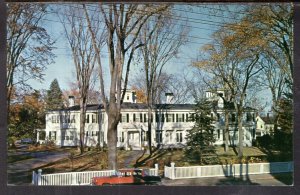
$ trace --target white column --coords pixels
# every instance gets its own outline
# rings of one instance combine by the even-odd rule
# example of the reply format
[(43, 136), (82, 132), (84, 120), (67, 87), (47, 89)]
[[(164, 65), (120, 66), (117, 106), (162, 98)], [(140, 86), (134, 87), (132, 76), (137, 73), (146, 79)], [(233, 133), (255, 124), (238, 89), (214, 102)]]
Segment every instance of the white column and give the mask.
[(39, 132), (40, 134), (39, 130), (35, 130), (37, 131), (37, 136), (36, 140), (38, 140), (35, 142), (39, 142)]

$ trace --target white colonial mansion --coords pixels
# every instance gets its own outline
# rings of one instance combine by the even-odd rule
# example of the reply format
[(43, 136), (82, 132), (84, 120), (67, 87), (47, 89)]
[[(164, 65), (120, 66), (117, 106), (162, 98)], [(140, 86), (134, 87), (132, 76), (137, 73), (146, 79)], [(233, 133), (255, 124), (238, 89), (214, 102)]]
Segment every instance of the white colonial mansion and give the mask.
[[(172, 93), (166, 93), (166, 104), (160, 104), (154, 105), (152, 116), (152, 142), (153, 146), (168, 147), (184, 147), (186, 142), (185, 138), (189, 130), (193, 128), (195, 122), (190, 118), (191, 114), (195, 112), (195, 104), (178, 104), (172, 103)], [(131, 90), (127, 90), (125, 96), (121, 109), (121, 120), (118, 126), (118, 139), (117, 146), (126, 149), (143, 149), (143, 147), (148, 145), (147, 140), (147, 118), (148, 112), (146, 104), (136, 102), (135, 92)], [(37, 132), (37, 141), (42, 142), (52, 140), (57, 146), (79, 146), (80, 110), (79, 105), (71, 105), (68, 108), (59, 110), (50, 111), (46, 113), (46, 128)], [(87, 108), (85, 130), (85, 144), (88, 146), (95, 146), (99, 143), (100, 147), (107, 143), (107, 116), (102, 105), (88, 105)], [(216, 93), (206, 92), (206, 97), (215, 102), (215, 109), (211, 111), (211, 115), (215, 120), (214, 125), (215, 127), (216, 145), (221, 145), (224, 143), (223, 139), (225, 122), (224, 121), (224, 104), (223, 99), (219, 96), (222, 91)], [(255, 139), (256, 124), (255, 117), (255, 110), (251, 108), (246, 108), (243, 124), (244, 132), (244, 146), (252, 146), (252, 140)], [(233, 109), (230, 113), (229, 133), (230, 131), (230, 144), (238, 144), (238, 135), (236, 118), (236, 114)]]

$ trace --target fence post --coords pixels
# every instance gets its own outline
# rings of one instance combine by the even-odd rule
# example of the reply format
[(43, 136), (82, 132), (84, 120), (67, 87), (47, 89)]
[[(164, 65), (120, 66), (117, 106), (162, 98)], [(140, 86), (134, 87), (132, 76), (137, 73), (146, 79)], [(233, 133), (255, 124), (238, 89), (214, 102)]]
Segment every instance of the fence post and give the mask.
[(158, 176), (158, 172), (159, 168), (157, 163), (153, 166), (155, 166), (155, 176)]
[(42, 169), (38, 169), (38, 173), (37, 182), (38, 180), (37, 184), (40, 185), (41, 185), (41, 179), (42, 173)]
[(175, 179), (175, 164), (173, 161), (171, 164), (171, 176), (170, 174), (171, 178), (170, 176), (171, 179)]
[(32, 184), (35, 185), (35, 173), (36, 172), (32, 171)]
[(76, 173), (73, 173), (72, 171), (71, 176), (71, 185), (76, 185), (77, 184), (76, 177)]

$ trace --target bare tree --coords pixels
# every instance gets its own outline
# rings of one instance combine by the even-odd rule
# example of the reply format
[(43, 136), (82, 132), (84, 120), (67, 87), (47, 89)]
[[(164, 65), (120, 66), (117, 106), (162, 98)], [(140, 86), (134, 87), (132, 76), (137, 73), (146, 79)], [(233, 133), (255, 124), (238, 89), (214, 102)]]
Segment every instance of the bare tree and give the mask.
[(49, 64), (53, 62), (54, 54), (52, 53), (54, 41), (50, 37), (45, 28), (42, 27), (42, 20), (45, 16), (47, 12), (46, 5), (42, 4), (18, 3), (7, 3), (8, 10), (7, 27), (7, 40), (6, 44), (7, 52), (7, 59), (6, 63), (7, 67), (7, 80), (6, 84), (7, 92), (7, 102), (8, 114), (9, 112), (11, 99), (17, 87), (22, 87), (27, 85), (26, 82), (31, 79), (42, 80), (44, 75), (43, 72)]
[(145, 81), (147, 102), (148, 112), (148, 132), (147, 130), (148, 138), (148, 148), (151, 156), (152, 152), (152, 120), (153, 122), (152, 116), (153, 104), (160, 102), (155, 101), (155, 97), (160, 97), (159, 89), (164, 89), (159, 86), (162, 84), (161, 77), (163, 69), (167, 62), (168, 62), (178, 54), (180, 46), (184, 45), (187, 41), (187, 37), (188, 29), (184, 28), (182, 23), (175, 23), (172, 17), (175, 14), (170, 12), (172, 12), (171, 6), (169, 9), (157, 16), (147, 22), (142, 29), (142, 33), (140, 35), (140, 40), (145, 43), (141, 48), (142, 60), (144, 64), (144, 74)]
[[(81, 7), (77, 7), (73, 6), (68, 8), (64, 10), (63, 19), (61, 19), (64, 29), (65, 35), (67, 39), (70, 46), (75, 67), (76, 71), (76, 77), (78, 90), (79, 94), (80, 114), (80, 150), (81, 154), (84, 153), (84, 149), (85, 145), (84, 141), (86, 113), (88, 97), (91, 85), (91, 80), (93, 72), (95, 68), (96, 60), (96, 54), (93, 47), (92, 41), (90, 38), (90, 34), (87, 28), (86, 20), (82, 16), (84, 13)], [(94, 29), (93, 30), (95, 34), (99, 35), (99, 46), (102, 44), (103, 30), (101, 34), (99, 21), (96, 12), (93, 13), (91, 13), (93, 19), (95, 18), (93, 25)]]
[[(109, 100), (109, 107), (108, 105), (104, 91), (103, 70), (101, 59), (101, 51), (98, 46), (96, 36), (90, 24), (91, 21), (87, 11), (87, 6), (83, 5), (85, 11), (85, 15), (88, 23), (93, 45), (97, 55), (97, 62), (99, 66), (100, 87), (102, 101), (106, 112), (108, 116), (108, 159), (110, 163), (109, 166), (110, 169), (117, 169), (117, 126), (120, 120), (120, 114), (122, 101), (124, 98), (125, 93), (121, 93), (126, 91), (130, 68), (131, 63), (136, 50), (144, 44), (139, 42), (138, 41), (138, 36), (143, 26), (152, 15), (160, 12), (166, 9), (166, 6), (162, 5), (157, 6), (146, 4), (147, 5), (129, 4), (99, 4), (100, 11), (104, 19), (106, 30), (107, 28), (107, 36), (106, 43), (108, 51), (108, 55), (110, 75)], [(123, 90), (122, 87), (122, 81), (124, 81)]]
[(253, 27), (258, 27), (262, 33), (261, 40), (266, 40), (268, 41), (262, 53), (264, 60), (263, 69), (264, 77), (261, 84), (270, 89), (272, 96), (272, 108), (274, 120), (274, 130), (276, 135), (278, 124), (278, 114), (280, 110), (278, 111), (280, 99), (285, 96), (292, 100), (293, 94), (292, 95), (293, 87), (293, 70), (294, 66), (293, 59), (293, 5), (288, 3), (284, 4), (278, 4), (259, 6), (255, 6), (252, 8), (245, 9), (250, 13), (244, 20), (249, 21)]
[[(233, 25), (226, 25), (214, 34), (214, 45), (207, 45), (205, 48), (205, 54), (207, 54), (201, 62), (195, 64), (200, 68), (202, 68), (214, 75), (215, 81), (220, 82), (221, 80), (226, 92), (228, 89), (229, 95), (229, 100), (234, 103), (235, 111), (237, 115), (237, 119), (239, 147), (238, 154), (240, 158), (243, 156), (244, 133), (243, 124), (243, 118), (245, 102), (246, 100), (247, 90), (254, 87), (259, 79), (258, 74), (262, 69), (260, 61), (260, 49), (263, 43), (257, 43), (257, 37), (252, 35), (257, 35), (256, 29), (245, 28), (239, 28), (239, 26)], [(250, 24), (241, 22), (244, 27)]]

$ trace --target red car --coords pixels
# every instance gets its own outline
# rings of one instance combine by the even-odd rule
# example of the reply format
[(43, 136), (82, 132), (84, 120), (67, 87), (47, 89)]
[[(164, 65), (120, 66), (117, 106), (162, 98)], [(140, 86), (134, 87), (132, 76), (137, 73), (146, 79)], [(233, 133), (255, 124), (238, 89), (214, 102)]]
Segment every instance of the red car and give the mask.
[(96, 177), (92, 178), (92, 185), (155, 185), (159, 184), (160, 181), (161, 183), (161, 178), (158, 176), (152, 176), (146, 175), (144, 171), (139, 169), (124, 169), (116, 172), (116, 174), (111, 176), (105, 177)]

